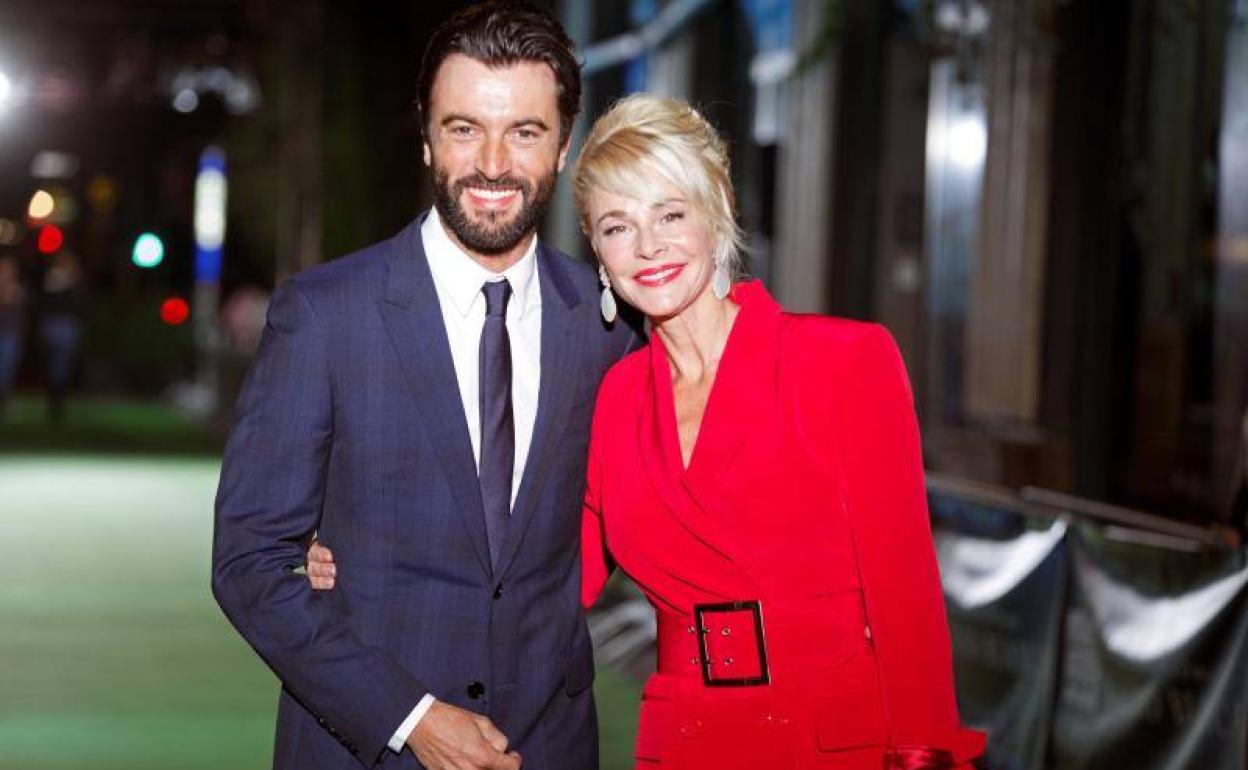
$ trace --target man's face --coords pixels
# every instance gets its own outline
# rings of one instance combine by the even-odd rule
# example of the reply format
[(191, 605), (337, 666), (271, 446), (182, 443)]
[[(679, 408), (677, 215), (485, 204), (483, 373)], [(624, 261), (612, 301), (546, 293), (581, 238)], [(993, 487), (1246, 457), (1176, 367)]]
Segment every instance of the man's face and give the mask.
[(458, 53), (446, 58), (437, 71), (431, 91), (423, 159), (433, 170), (436, 205), (450, 233), (472, 256), (511, 262), (521, 257), (529, 236), (553, 194), (556, 174), (564, 168), (568, 147), (560, 143), (557, 85), (553, 71), (543, 63), (527, 62), (496, 69)]

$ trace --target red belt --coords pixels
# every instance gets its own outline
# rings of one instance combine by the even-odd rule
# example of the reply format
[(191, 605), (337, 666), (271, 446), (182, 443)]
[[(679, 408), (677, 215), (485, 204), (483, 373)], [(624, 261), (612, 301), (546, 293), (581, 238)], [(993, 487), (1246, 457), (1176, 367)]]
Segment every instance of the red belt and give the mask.
[(658, 672), (665, 675), (701, 677), (704, 685), (710, 687), (767, 685), (775, 673), (813, 670), (826, 667), (870, 649), (870, 631), (866, 624), (861, 592), (852, 591), (803, 601), (749, 600), (695, 605), (690, 615), (658, 612)]

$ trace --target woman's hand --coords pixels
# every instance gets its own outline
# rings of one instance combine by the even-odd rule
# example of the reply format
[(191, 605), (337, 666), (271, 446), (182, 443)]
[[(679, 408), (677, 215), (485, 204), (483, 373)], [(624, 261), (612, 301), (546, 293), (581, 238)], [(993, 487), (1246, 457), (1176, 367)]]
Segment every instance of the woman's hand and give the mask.
[(311, 586), (314, 590), (330, 590), (334, 588), (336, 583), (336, 568), (332, 552), (326, 547), (314, 540), (308, 551), (306, 572)]

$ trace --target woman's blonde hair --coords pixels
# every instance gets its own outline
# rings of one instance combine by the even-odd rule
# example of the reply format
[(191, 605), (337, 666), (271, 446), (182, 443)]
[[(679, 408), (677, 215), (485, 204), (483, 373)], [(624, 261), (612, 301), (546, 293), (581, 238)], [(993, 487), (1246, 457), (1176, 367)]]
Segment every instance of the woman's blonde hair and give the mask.
[(634, 94), (618, 101), (594, 123), (582, 147), (573, 176), (573, 192), (584, 234), (593, 240), (588, 208), (590, 193), (595, 189), (643, 201), (649, 193), (658, 203), (660, 196), (653, 183), (656, 174), (688, 196), (710, 224), (715, 242), (714, 261), (727, 267), (733, 275), (739, 271), (744, 238), (736, 219), (735, 200), (726, 145), (711, 124), (689, 104), (681, 100), (645, 94)]

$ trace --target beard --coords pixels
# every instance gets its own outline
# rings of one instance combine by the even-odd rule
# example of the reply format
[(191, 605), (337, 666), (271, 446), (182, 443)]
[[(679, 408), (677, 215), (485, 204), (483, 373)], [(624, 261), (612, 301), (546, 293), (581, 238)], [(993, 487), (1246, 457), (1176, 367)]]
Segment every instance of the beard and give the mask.
[[(496, 255), (509, 251), (534, 230), (554, 194), (556, 174), (554, 170), (536, 180), (536, 184), (524, 178), (508, 175), (491, 180), (479, 172), (451, 181), (447, 170), (434, 166), (434, 191), (436, 207), (443, 220), (462, 245), (479, 254)], [(461, 194), (469, 187), (494, 191), (518, 190), (521, 197), (521, 208), (509, 219), (504, 219), (505, 214), (501, 212), (485, 212), (479, 220), (469, 216), (460, 203)]]

